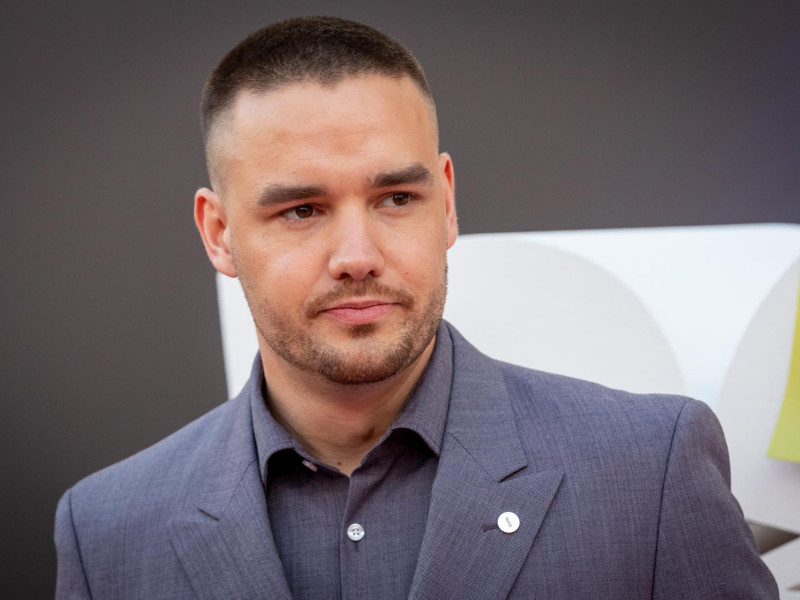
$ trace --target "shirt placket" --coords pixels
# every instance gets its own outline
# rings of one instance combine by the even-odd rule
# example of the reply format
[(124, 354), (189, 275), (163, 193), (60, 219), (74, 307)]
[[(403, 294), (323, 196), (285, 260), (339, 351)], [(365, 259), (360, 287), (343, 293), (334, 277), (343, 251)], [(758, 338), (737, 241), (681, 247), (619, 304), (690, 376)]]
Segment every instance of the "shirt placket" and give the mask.
[(385, 555), (385, 546), (387, 541), (381, 531), (380, 516), (369, 510), (368, 498), (374, 487), (381, 479), (387, 467), (384, 460), (376, 459), (354, 471), (350, 478), (348, 496), (340, 533), (340, 587), (342, 600), (359, 600), (382, 597), (379, 590), (380, 582), (375, 581), (373, 563)]

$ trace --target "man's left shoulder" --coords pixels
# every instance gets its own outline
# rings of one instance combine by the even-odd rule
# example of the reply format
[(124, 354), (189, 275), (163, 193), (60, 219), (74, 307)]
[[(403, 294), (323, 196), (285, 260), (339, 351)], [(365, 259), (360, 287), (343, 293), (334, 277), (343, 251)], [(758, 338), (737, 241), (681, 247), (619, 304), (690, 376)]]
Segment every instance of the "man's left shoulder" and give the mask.
[(598, 383), (558, 374), (541, 371), (499, 361), (495, 361), (501, 373), (513, 405), (521, 410), (536, 405), (559, 414), (572, 417), (617, 418), (622, 415), (639, 416), (674, 421), (684, 410), (706, 414), (712, 413), (705, 404), (685, 396), (661, 393), (636, 393), (608, 387)]
[(491, 402), (502, 407), (516, 423), (521, 434), (533, 433), (550, 436), (560, 441), (595, 441), (608, 445), (614, 440), (621, 441), (644, 438), (651, 441), (659, 440), (668, 447), (679, 423), (691, 425), (696, 422), (703, 428), (712, 428), (721, 438), (721, 430), (714, 414), (704, 403), (679, 395), (634, 393), (605, 386), (598, 383), (558, 374), (533, 369), (490, 358), (474, 347), (448, 322), (447, 326), (454, 343), (455, 368), (454, 391), (476, 403), (486, 402), (485, 396), (491, 396)]
[(670, 445), (677, 431), (689, 428), (708, 441), (717, 440), (724, 445), (724, 437), (718, 421), (712, 410), (703, 402), (679, 395), (634, 393), (571, 377), (534, 370), (506, 363), (497, 362), (511, 405), (521, 427), (536, 422), (538, 428), (549, 426), (561, 430), (566, 430), (586, 440), (599, 439), (607, 443), (641, 440), (659, 441)]

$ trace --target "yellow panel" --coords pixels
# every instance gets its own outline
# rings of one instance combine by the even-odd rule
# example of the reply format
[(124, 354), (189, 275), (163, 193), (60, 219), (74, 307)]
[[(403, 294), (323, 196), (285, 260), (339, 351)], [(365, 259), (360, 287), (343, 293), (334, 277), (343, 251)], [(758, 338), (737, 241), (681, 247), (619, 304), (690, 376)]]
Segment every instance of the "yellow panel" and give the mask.
[(792, 461), (800, 463), (800, 291), (798, 297), (798, 307), (795, 320), (793, 345), (788, 380), (783, 403), (768, 451), (768, 457)]

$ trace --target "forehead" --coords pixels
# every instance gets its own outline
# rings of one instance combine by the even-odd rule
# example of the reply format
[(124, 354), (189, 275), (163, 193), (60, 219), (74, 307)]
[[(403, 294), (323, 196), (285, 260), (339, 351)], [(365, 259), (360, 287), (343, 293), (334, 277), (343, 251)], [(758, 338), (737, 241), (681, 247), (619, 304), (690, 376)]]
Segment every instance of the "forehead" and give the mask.
[(411, 79), (369, 75), (347, 78), (330, 85), (309, 81), (266, 92), (243, 91), (239, 93), (227, 118), (221, 123), (214, 142), (226, 176), (258, 162), (275, 170), (298, 169), (327, 161), (362, 163), (377, 160), (390, 153), (396, 153), (398, 160), (432, 161), (438, 154), (438, 137), (433, 107)]

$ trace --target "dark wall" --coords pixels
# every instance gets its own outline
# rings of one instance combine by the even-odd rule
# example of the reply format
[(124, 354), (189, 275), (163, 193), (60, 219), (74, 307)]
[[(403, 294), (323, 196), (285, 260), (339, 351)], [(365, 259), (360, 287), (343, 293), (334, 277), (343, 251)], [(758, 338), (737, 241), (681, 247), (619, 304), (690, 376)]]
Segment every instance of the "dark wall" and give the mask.
[(193, 191), (206, 182), (196, 115), (200, 88), (207, 73), (231, 45), (262, 24), (296, 14), (331, 13), (371, 23), (408, 45), (425, 66), (439, 105), (443, 147), (455, 157), (461, 232), (760, 222), (800, 222), (800, 9), (796, 2), (512, 2), (500, 3), (408, 1), (402, 3), (209, 1), (108, 3), (92, 0), (67, 8), (68, 3), (11, 3), (0, 20), (2, 201), (1, 241), (2, 375), (0, 379), (3, 501), (1, 597), (51, 598), (56, 564), (51, 539), (53, 513), (59, 495), (80, 477), (147, 446), (226, 399), (213, 277), (191, 219)]

